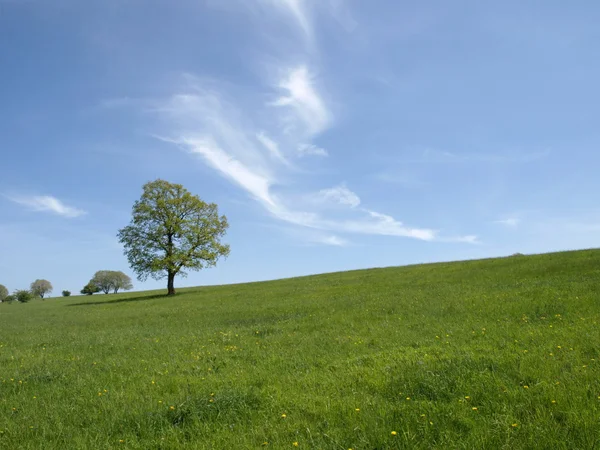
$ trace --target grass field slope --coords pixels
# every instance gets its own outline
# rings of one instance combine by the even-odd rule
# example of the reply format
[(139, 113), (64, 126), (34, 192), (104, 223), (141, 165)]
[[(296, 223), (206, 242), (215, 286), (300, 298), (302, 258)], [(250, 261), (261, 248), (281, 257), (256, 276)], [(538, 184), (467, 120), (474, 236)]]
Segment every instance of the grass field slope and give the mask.
[(154, 292), (56, 299), (19, 304), (0, 304), (0, 449), (175, 449), (309, 448), (313, 449), (516, 448), (590, 449), (600, 447), (600, 249), (571, 252), (346, 272), (259, 283), (184, 289), (173, 299)]

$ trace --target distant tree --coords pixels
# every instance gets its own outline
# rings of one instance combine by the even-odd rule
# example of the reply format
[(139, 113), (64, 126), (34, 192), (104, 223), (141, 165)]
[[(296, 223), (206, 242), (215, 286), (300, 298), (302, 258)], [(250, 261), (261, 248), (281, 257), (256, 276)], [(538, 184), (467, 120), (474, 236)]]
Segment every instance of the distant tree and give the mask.
[(9, 295), (8, 289), (3, 285), (0, 284), (0, 302), (3, 302)]
[(8, 295), (8, 296), (4, 298), (3, 303), (7, 303), (9, 304), (13, 303), (16, 299), (17, 298), (13, 295)]
[(62, 296), (64, 297), (68, 297), (71, 296), (71, 292), (68, 290), (63, 290), (62, 292)]
[(220, 239), (225, 235), (228, 225), (226, 217), (218, 215), (218, 206), (213, 203), (209, 204), (192, 194), (179, 184), (172, 184), (163, 180), (155, 180), (144, 185), (142, 197), (134, 203), (131, 223), (119, 231), (118, 236), (125, 249), (125, 253), (131, 266), (140, 280), (144, 281), (149, 276), (158, 279), (167, 278), (168, 295), (175, 295), (174, 280), (176, 275), (187, 275), (183, 269), (198, 270), (207, 267), (215, 266), (220, 256), (227, 256), (230, 250), (229, 246), (220, 243)]
[(32, 283), (30, 287), (32, 295), (37, 296), (43, 299), (46, 294), (52, 292), (53, 288), (50, 282), (46, 280), (42, 280), (38, 279)]
[(106, 270), (96, 271), (95, 276), (91, 279), (90, 283), (98, 287), (99, 291), (105, 292), (103, 294), (108, 294), (113, 288), (113, 278), (110, 271)]
[(90, 282), (80, 291), (81, 294), (88, 295), (92, 295), (95, 293), (100, 292), (100, 289), (94, 284)]
[(124, 273), (120, 271), (111, 271), (112, 285), (113, 292), (116, 294), (120, 290), (129, 290), (133, 289), (132, 281), (130, 277)]
[(15, 299), (20, 303), (26, 303), (30, 301), (33, 297), (33, 294), (28, 290), (16, 290), (13, 295), (14, 295)]

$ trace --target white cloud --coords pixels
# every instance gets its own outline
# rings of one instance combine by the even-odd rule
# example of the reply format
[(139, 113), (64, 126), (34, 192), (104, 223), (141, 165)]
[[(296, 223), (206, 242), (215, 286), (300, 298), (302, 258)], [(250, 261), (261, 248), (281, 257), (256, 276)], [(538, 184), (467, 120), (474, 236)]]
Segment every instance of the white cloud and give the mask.
[(372, 220), (352, 221), (348, 221), (343, 224), (346, 231), (352, 232), (381, 235), (409, 237), (429, 241), (437, 237), (437, 231), (429, 229), (413, 228), (404, 226), (403, 223), (396, 220), (391, 216), (372, 211), (366, 210)]
[(271, 153), (272, 157), (284, 164), (289, 166), (290, 164), (289, 162), (282, 153), (279, 148), (279, 145), (262, 131), (258, 133), (257, 132), (256, 137), (267, 150)]
[[(259, 0), (262, 5), (272, 9), (277, 9), (289, 16), (295, 21), (306, 37), (310, 41), (314, 38), (314, 28), (311, 16), (315, 15), (319, 12), (330, 15), (345, 31), (350, 32), (354, 31), (358, 25), (346, 6), (346, 0)], [(245, 0), (239, 0), (251, 5), (252, 2)]]
[(303, 31), (309, 38), (312, 34), (312, 27), (308, 17), (306, 6), (306, 2), (303, 0), (269, 0), (288, 9), (295, 18)]
[(413, 238), (428, 241), (434, 240), (475, 243), (476, 237), (470, 236), (447, 239), (439, 238), (436, 230), (408, 227), (388, 215), (366, 210), (359, 211), (368, 213), (356, 219), (345, 219), (324, 217), (316, 213), (291, 211), (281, 204), (269, 210), (277, 218), (299, 226), (328, 231), (342, 233), (362, 234)]
[(357, 207), (361, 202), (359, 197), (355, 193), (351, 191), (343, 184), (332, 188), (326, 189), (319, 191), (318, 196), (322, 201), (327, 201), (349, 206), (353, 208)]
[(272, 163), (271, 155), (265, 153), (256, 138), (257, 132), (250, 132), (253, 128), (252, 124), (246, 122), (237, 107), (216, 91), (205, 89), (195, 80), (191, 87), (194, 93), (174, 95), (166, 102), (153, 110), (164, 118), (168, 125), (168, 133), (161, 134), (170, 136), (165, 140), (180, 144), (184, 144), (189, 151), (191, 149), (204, 156), (215, 155), (217, 151), (222, 153), (219, 164), (219, 168), (236, 167), (235, 171), (239, 173), (239, 167), (244, 167), (247, 172), (250, 167), (252, 172), (262, 179), (275, 181), (278, 170)]
[(8, 199), (16, 203), (24, 206), (34, 211), (41, 212), (48, 212), (69, 218), (74, 218), (86, 214), (86, 212), (77, 208), (65, 205), (62, 201), (52, 196), (7, 196)]
[(481, 242), (479, 240), (478, 236), (474, 235), (468, 235), (464, 236), (446, 237), (445, 237), (438, 239), (442, 242), (452, 242), (461, 243), (476, 244), (480, 244)]
[(305, 156), (318, 156), (325, 157), (329, 156), (328, 152), (324, 149), (313, 144), (299, 144), (298, 147), (298, 155), (302, 157)]
[(332, 116), (325, 103), (319, 94), (315, 87), (314, 79), (310, 74), (307, 67), (303, 65), (290, 71), (279, 83), (278, 87), (287, 93), (271, 103), (273, 106), (288, 107), (294, 112), (296, 120), (304, 127), (304, 132), (310, 136), (318, 134), (327, 128), (332, 123)]
[(521, 223), (520, 219), (516, 218), (512, 217), (514, 218), (509, 218), (502, 220), (498, 220), (494, 222), (494, 223), (503, 225), (508, 227), (515, 228)]
[(345, 240), (334, 235), (331, 235), (327, 236), (323, 236), (319, 241), (319, 242), (327, 245), (336, 246), (347, 246), (349, 243)]
[[(200, 156), (209, 166), (241, 188), (262, 205), (269, 214), (278, 220), (304, 228), (334, 233), (361, 234), (407, 237), (423, 240), (440, 240), (436, 230), (409, 227), (390, 216), (360, 208), (360, 197), (343, 185), (321, 191), (315, 196), (323, 201), (333, 202), (350, 207), (315, 211), (310, 209), (316, 205), (301, 202), (308, 197), (302, 193), (302, 180), (290, 176), (289, 168), (278, 163), (279, 145), (268, 135), (274, 135), (277, 131), (258, 131), (223, 94), (215, 90), (205, 90), (199, 85), (192, 85), (193, 94), (175, 95), (154, 111), (160, 114), (168, 127), (160, 139), (178, 145), (190, 153)], [(317, 239), (321, 243), (331, 245), (342, 245), (347, 241), (334, 235)], [(287, 136), (288, 143), (294, 136)]]
[(269, 190), (271, 183), (269, 179), (248, 169), (245, 165), (228, 154), (220, 148), (209, 138), (184, 138), (181, 142), (189, 147), (189, 150), (204, 157), (207, 163), (250, 193), (256, 199), (271, 207), (276, 207), (276, 202), (272, 197)]

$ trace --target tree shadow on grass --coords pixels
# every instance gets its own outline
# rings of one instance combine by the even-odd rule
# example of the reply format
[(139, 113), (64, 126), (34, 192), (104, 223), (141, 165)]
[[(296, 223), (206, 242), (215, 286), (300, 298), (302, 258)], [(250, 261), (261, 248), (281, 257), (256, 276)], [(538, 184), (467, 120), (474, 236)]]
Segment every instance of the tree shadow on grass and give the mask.
[(156, 295), (144, 296), (140, 296), (130, 297), (112, 300), (102, 301), (86, 302), (76, 303), (65, 305), (68, 306), (86, 306), (105, 305), (110, 304), (132, 302), (136, 302), (157, 299), (168, 298), (172, 298), (172, 296), (170, 297), (166, 294), (154, 294)]

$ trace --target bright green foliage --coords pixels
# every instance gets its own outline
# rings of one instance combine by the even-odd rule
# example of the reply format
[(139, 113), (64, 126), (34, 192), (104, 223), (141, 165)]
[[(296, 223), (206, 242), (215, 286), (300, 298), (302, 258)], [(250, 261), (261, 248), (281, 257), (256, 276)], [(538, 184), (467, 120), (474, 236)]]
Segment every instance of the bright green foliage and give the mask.
[(9, 294), (8, 290), (5, 286), (0, 284), (0, 302), (4, 301)]
[(18, 302), (22, 303), (26, 303), (33, 299), (34, 294), (32, 294), (32, 292), (28, 290), (16, 290), (13, 295)]
[(170, 183), (162, 179), (144, 184), (142, 197), (134, 203), (131, 223), (119, 231), (118, 238), (125, 248), (125, 253), (131, 266), (140, 280), (144, 280), (149, 276), (158, 279), (168, 277), (168, 294), (174, 294), (174, 279), (176, 275), (186, 275), (185, 270), (198, 270), (216, 265), (218, 258), (229, 255), (229, 246), (220, 243), (220, 239), (224, 236), (228, 226), (226, 216), (219, 216), (217, 204), (208, 204), (186, 190), (182, 185)]
[(599, 301), (600, 249), (575, 252), (346, 272), (259, 283), (182, 289), (175, 303), (155, 292), (37, 302), (17, 307), (0, 303), (0, 449), (295, 449), (334, 449), (597, 449), (600, 433), (600, 305)]
[(30, 289), (32, 295), (37, 296), (43, 299), (45, 295), (51, 293), (53, 289), (52, 285), (49, 281), (39, 279), (31, 283)]
[(90, 282), (80, 291), (81, 294), (88, 295), (92, 295), (95, 293), (100, 292), (100, 288), (96, 285), (94, 283)]
[(63, 290), (62, 292), (62, 296), (64, 297), (68, 297), (71, 296), (71, 292), (68, 290)]

